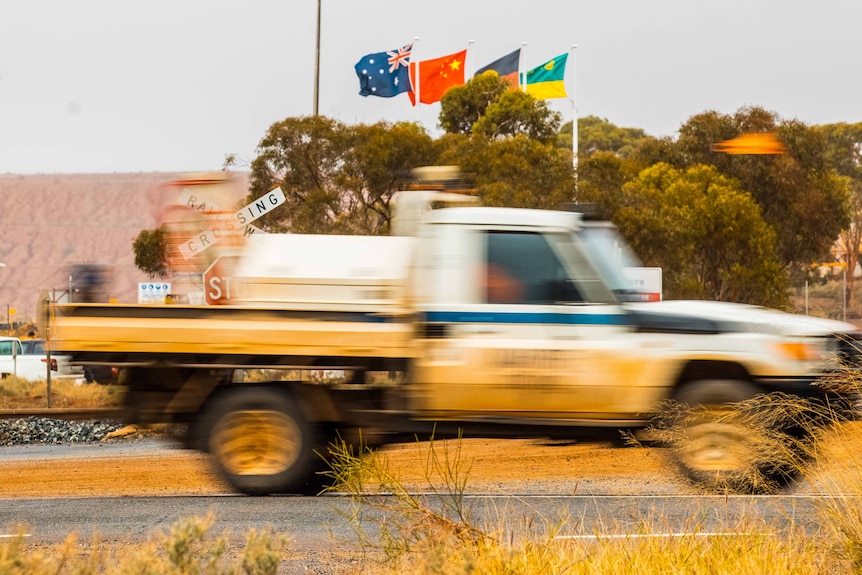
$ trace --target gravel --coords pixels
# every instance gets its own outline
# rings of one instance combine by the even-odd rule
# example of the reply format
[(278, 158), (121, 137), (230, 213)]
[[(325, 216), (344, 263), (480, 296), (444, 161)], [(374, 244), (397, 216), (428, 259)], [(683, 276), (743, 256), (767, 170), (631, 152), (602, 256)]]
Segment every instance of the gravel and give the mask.
[(23, 445), (52, 445), (72, 443), (95, 443), (100, 441), (109, 433), (123, 427), (121, 422), (109, 420), (70, 421), (35, 417), (13, 419), (0, 419), (0, 446)]

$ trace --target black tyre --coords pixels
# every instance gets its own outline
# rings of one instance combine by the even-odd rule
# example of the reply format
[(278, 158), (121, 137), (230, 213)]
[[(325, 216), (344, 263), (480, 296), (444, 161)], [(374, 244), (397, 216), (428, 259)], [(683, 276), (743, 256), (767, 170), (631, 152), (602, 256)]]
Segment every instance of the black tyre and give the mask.
[(793, 479), (798, 471), (792, 451), (792, 438), (781, 430), (768, 426), (766, 418), (759, 417), (758, 408), (748, 405), (744, 408), (734, 404), (755, 398), (760, 390), (747, 382), (732, 380), (705, 380), (691, 383), (679, 389), (675, 398), (683, 408), (677, 419), (672, 448), (676, 463), (690, 479), (712, 491), (727, 491), (747, 493), (768, 493), (776, 491)]
[(306, 418), (290, 396), (278, 390), (257, 387), (231, 389), (215, 399), (204, 417), (207, 432), (207, 446), (222, 477), (239, 492), (254, 495), (263, 495), (275, 493), (293, 493), (312, 494), (320, 491), (321, 483), (316, 473), (324, 462), (315, 452), (318, 440), (316, 429)]

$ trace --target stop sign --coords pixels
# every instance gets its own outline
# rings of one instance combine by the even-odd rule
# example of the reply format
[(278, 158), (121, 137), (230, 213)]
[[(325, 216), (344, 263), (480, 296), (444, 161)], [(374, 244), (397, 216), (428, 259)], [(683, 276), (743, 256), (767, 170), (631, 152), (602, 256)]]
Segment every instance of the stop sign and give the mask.
[(207, 269), (203, 274), (204, 294), (206, 303), (210, 305), (223, 305), (231, 303), (231, 299), (236, 296), (236, 285), (233, 274), (234, 268), (238, 260), (238, 256), (221, 256), (214, 262)]

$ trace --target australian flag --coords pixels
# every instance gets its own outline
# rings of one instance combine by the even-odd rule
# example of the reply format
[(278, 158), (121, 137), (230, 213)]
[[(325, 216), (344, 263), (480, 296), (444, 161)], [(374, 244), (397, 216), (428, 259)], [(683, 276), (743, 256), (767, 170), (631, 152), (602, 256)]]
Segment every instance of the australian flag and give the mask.
[(412, 43), (398, 49), (384, 52), (369, 54), (361, 58), (354, 67), (360, 83), (360, 95), (365, 96), (373, 95), (381, 97), (392, 97), (404, 92), (412, 91), (409, 74), (409, 65)]

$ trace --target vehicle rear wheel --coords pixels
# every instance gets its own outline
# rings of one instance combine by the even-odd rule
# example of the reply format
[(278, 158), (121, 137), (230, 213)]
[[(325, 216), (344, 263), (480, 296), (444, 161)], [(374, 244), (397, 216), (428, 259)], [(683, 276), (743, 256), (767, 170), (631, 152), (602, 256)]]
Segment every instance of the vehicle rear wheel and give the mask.
[(676, 463), (690, 479), (712, 491), (755, 493), (767, 493), (776, 491), (793, 479), (800, 472), (798, 461), (793, 452), (793, 439), (782, 430), (771, 427), (758, 414), (757, 409), (747, 406), (742, 410), (738, 404), (758, 396), (759, 390), (747, 382), (732, 380), (705, 380), (687, 384), (674, 395), (681, 408), (673, 435), (672, 450)]
[(205, 417), (209, 426), (208, 448), (221, 475), (235, 489), (245, 494), (260, 495), (275, 493), (318, 493), (322, 484), (315, 472), (321, 468), (323, 461), (314, 451), (318, 441), (316, 427), (309, 422), (289, 395), (272, 389), (251, 387), (231, 390), (216, 399)]

